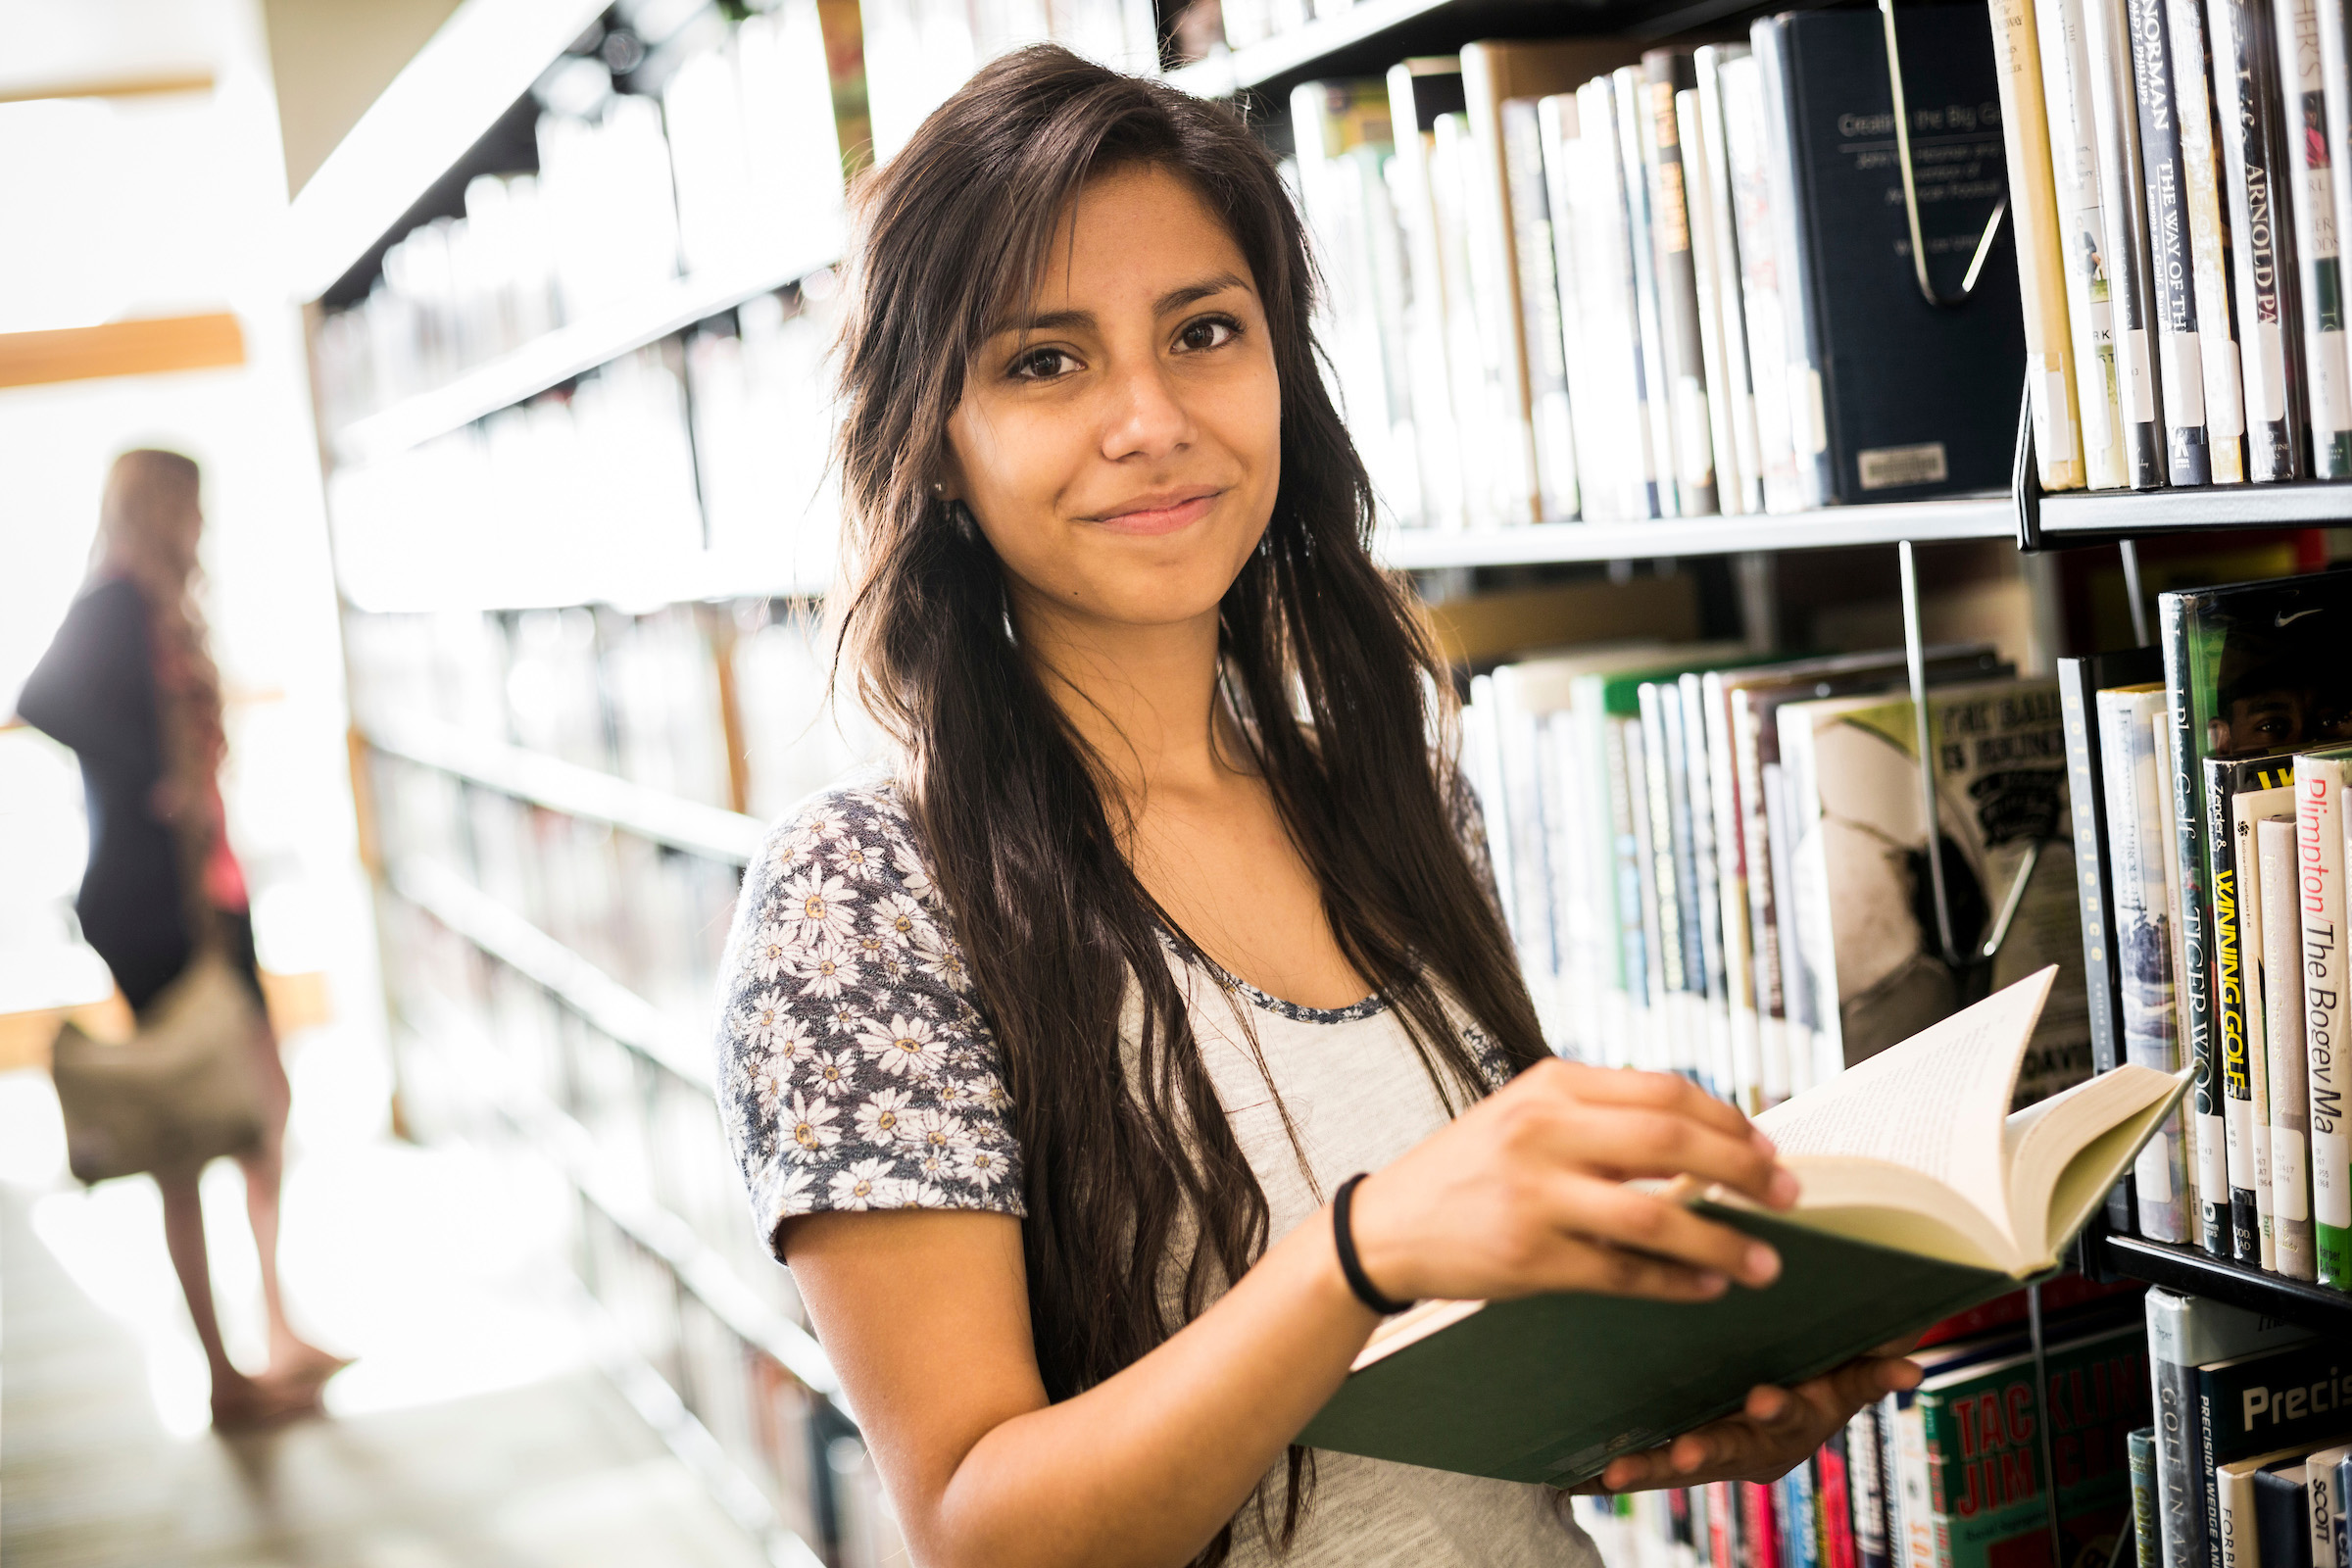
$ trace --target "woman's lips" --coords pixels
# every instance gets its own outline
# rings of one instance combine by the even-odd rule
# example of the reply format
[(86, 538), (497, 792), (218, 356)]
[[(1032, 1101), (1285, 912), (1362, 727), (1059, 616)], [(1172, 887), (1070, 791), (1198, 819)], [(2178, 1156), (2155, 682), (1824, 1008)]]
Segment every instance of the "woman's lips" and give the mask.
[(1175, 532), (1199, 520), (1212, 508), (1220, 492), (1210, 491), (1165, 505), (1134, 509), (1095, 518), (1096, 524), (1109, 531), (1138, 536), (1155, 536)]

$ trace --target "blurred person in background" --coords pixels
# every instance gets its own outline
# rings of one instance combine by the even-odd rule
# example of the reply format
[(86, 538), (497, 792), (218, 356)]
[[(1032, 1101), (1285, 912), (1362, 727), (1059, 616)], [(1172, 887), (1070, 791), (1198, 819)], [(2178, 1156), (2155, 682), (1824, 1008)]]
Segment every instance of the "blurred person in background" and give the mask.
[[(84, 938), (105, 960), (133, 1013), (144, 1013), (210, 939), (262, 996), (243, 874), (227, 841), (220, 777), (225, 750), (220, 685), (195, 597), (203, 520), (198, 465), (176, 452), (134, 449), (116, 460), (105, 487), (91, 574), (17, 701), (20, 717), (75, 752), (85, 781), (89, 857), (75, 906)], [(276, 1261), (283, 1143), (291, 1093), (274, 1035), (264, 1020), (253, 1043), (265, 1110), (261, 1144), (240, 1157), (269, 1320), (270, 1365), (258, 1378), (238, 1370), (224, 1350), (211, 1285), (197, 1170), (159, 1174), (168, 1246), (210, 1368), (214, 1424), (228, 1430), (270, 1425), (317, 1410), (322, 1384), (346, 1363), (299, 1339), (286, 1321)]]

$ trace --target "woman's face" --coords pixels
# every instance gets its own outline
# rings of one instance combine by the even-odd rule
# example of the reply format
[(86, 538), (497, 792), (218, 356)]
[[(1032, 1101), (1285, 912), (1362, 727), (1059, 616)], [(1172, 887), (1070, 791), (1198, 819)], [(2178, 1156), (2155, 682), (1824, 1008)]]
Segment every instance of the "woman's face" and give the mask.
[(1241, 249), (1181, 177), (1140, 165), (1090, 179), (1063, 217), (1035, 295), (1000, 323), (969, 367), (960, 404), (950, 420), (946, 495), (964, 501), (1009, 573), (1017, 612), (1044, 611), (1123, 625), (1161, 625), (1210, 616), (1268, 524), (1279, 479), (1280, 391), (1264, 312)]

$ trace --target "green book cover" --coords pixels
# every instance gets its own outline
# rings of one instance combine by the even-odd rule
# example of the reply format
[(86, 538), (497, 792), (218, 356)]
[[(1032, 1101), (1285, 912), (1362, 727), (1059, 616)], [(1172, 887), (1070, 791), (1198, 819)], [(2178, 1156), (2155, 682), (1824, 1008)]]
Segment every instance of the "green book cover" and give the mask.
[(2051, 1474), (2043, 1467), (2041, 1422), (2046, 1421), (2064, 1560), (2058, 1568), (2109, 1568), (2132, 1512), (2128, 1436), (2149, 1418), (2150, 1392), (2145, 1324), (2133, 1320), (2049, 1348), (2044, 1397), (2037, 1402), (2031, 1352), (1931, 1378), (1916, 1394), (1928, 1449), (1930, 1502), (1938, 1562), (1950, 1568), (2049, 1568), (2048, 1500)]
[(1515, 1481), (1569, 1487), (1593, 1477), (1615, 1456), (1651, 1447), (1738, 1408), (1755, 1384), (1801, 1382), (2056, 1268), (2058, 1254), (2186, 1089), (2189, 1078), (2128, 1064), (2014, 1114), (2009, 1111), (2019, 1072), (2058, 970), (2053, 966), (2013, 985), (1759, 1118), (1803, 1189), (1798, 1209), (1785, 1216), (1699, 1199), (1702, 1212), (1774, 1245), (1784, 1265), (1772, 1286), (1684, 1304), (1569, 1292), (1489, 1302), (1426, 1302), (1377, 1330), (1346, 1382), (1298, 1438), (1310, 1446)]

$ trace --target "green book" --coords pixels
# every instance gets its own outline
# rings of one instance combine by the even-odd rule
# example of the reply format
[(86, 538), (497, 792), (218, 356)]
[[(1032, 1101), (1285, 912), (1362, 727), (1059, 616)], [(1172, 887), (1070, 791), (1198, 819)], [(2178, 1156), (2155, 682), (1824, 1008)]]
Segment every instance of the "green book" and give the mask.
[(1937, 1561), (1951, 1568), (2000, 1568), (2018, 1561), (2048, 1561), (2049, 1505), (2038, 1423), (2046, 1419), (2057, 1483), (2057, 1514), (2064, 1552), (2059, 1568), (2105, 1567), (2128, 1527), (2132, 1502), (2128, 1442), (2132, 1429), (2149, 1418), (2150, 1393), (2146, 1326), (2136, 1319), (2069, 1338), (2047, 1348), (2045, 1396), (2037, 1401), (2032, 1353), (2025, 1349), (1986, 1363), (1930, 1375), (1916, 1392), (1907, 1419), (1918, 1421), (1928, 1511), (1923, 1523), (1935, 1539)]
[(2127, 1064), (2013, 1114), (2008, 1111), (2021, 1064), (2057, 972), (2054, 966), (2022, 980), (1757, 1118), (1803, 1189), (1796, 1210), (1772, 1215), (1724, 1194), (1688, 1192), (1700, 1209), (1778, 1248), (1784, 1268), (1772, 1286), (1690, 1304), (1569, 1293), (1494, 1301), (1426, 1301), (1376, 1330), (1346, 1382), (1298, 1439), (1313, 1446), (1508, 1480), (1571, 1487), (1597, 1475), (1614, 1456), (1651, 1447), (1738, 1408), (1755, 1384), (1800, 1382), (2043, 1274), (2180, 1099), (2192, 1077)]

